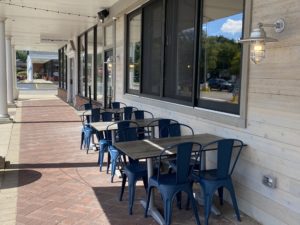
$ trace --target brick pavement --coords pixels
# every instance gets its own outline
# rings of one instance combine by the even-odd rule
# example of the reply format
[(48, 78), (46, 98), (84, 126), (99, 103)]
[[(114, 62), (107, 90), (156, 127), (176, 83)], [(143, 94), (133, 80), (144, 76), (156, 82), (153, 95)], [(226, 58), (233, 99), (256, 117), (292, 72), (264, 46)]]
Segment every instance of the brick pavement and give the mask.
[[(128, 208), (128, 195), (125, 191), (123, 202), (118, 202), (118, 196), (121, 184), (120, 179), (116, 178), (114, 184), (110, 183), (110, 176), (104, 172), (100, 173), (96, 164), (97, 152), (91, 151), (87, 154), (79, 149), (81, 124), (72, 107), (58, 99), (49, 99), (21, 101), (17, 110), (16, 121), (13, 127), (11, 142), (11, 166), (5, 171), (2, 181), (0, 201), (0, 224), (35, 225), (54, 224), (69, 225), (109, 225), (127, 225), (156, 224), (151, 217), (144, 218), (142, 206), (137, 202), (146, 196), (141, 183), (138, 183), (137, 194), (134, 210), (134, 215), (130, 216), (127, 214)], [(173, 224), (195, 224), (192, 211), (174, 209)], [(231, 207), (225, 206), (221, 217), (211, 216), (211, 224), (236, 224)], [(245, 225), (258, 224), (243, 215), (243, 222), (238, 224)], [(202, 207), (199, 214), (203, 215)], [(161, 200), (158, 195), (158, 203)]]

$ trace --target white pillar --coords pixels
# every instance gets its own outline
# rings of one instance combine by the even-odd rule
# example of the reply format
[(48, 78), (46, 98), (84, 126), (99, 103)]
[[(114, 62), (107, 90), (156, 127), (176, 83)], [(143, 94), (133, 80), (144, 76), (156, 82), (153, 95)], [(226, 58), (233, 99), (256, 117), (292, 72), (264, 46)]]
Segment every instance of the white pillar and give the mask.
[(12, 64), (12, 53), (11, 38), (12, 37), (8, 36), (6, 38), (6, 62), (7, 86), (7, 100), (8, 104), (12, 104), (14, 103), (13, 96), (13, 81)]
[(7, 106), (7, 86), (6, 67), (6, 57), (5, 38), (5, 22), (4, 20), (0, 20), (0, 121), (5, 120), (9, 118)]
[(17, 76), (16, 71), (16, 51), (14, 46), (12, 46), (12, 67), (13, 83), (13, 99), (16, 100), (18, 99), (17, 81), (16, 74)]
[(27, 55), (27, 81), (28, 81), (32, 82), (33, 80), (33, 68), (32, 61), (30, 55)]

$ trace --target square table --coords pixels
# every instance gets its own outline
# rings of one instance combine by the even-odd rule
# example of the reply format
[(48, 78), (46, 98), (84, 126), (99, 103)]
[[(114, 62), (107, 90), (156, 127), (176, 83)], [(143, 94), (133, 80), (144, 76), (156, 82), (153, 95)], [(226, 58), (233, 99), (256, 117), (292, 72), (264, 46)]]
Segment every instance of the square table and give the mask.
[[(115, 143), (114, 145), (117, 149), (121, 151), (133, 159), (147, 159), (147, 163), (148, 179), (153, 175), (153, 164), (152, 159), (160, 156), (163, 149), (169, 146), (180, 143), (185, 142), (197, 142), (201, 144), (201, 145), (205, 145), (211, 142), (223, 139), (222, 137), (217, 136), (210, 134), (198, 134), (194, 135), (190, 135), (186, 136), (174, 137), (155, 139), (142, 140), (136, 141)], [(151, 196), (148, 213), (150, 215), (160, 224), (163, 225), (164, 223), (164, 219), (155, 207), (154, 204), (153, 194)], [(141, 202), (144, 207), (146, 206), (146, 203), (143, 199)]]

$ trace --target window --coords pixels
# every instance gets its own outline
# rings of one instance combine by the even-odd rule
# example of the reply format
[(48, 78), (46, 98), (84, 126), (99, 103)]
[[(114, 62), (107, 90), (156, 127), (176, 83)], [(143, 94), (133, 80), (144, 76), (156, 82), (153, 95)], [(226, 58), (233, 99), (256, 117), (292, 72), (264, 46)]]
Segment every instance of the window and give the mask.
[(163, 1), (154, 1), (149, 4), (145, 8), (143, 12), (143, 24), (147, 24), (147, 27), (143, 29), (142, 43), (143, 48), (142, 65), (143, 63), (142, 72), (143, 75), (142, 80), (141, 92), (145, 94), (151, 95), (160, 96), (162, 68), (161, 58), (162, 56), (162, 25), (163, 5)]
[(84, 34), (79, 37), (79, 68), (78, 66), (79, 70), (79, 94), (81, 94), (81, 96), (85, 96), (86, 97), (86, 59), (86, 35)]
[(242, 60), (242, 46), (236, 41), (243, 37), (244, 15), (244, 0), (205, 0), (201, 2), (194, 0), (154, 0), (147, 3), (127, 16), (127, 42), (126, 87), (127, 92), (151, 97), (192, 106), (234, 114), (240, 114), (240, 103)]
[(58, 50), (58, 55), (59, 59), (58, 64), (59, 62), (59, 87), (63, 89), (67, 89), (67, 57), (66, 53), (67, 47), (65, 46)]
[(104, 103), (104, 80), (103, 55), (103, 31), (102, 27), (98, 26), (97, 29), (97, 79), (96, 77), (97, 83), (97, 101)]
[(139, 10), (135, 12), (137, 13), (131, 14), (128, 18), (128, 34), (127, 55), (127, 72), (128, 76), (127, 85), (128, 89), (126, 90), (129, 92), (138, 92), (140, 87), (141, 61), (141, 11)]
[(87, 32), (87, 88), (88, 86), (87, 93), (88, 98), (90, 95), (93, 99), (94, 93), (94, 28), (93, 28)]
[[(199, 79), (198, 106), (224, 112), (239, 114), (239, 99), (241, 76), (241, 62), (242, 48), (241, 44), (236, 41), (242, 38), (243, 30), (243, 10), (244, 2), (241, 0), (236, 2), (235, 7), (229, 7), (231, 1), (224, 0), (216, 2), (212, 5), (211, 0), (204, 0), (202, 31), (200, 42), (201, 49)], [(216, 10), (213, 14), (212, 7)]]
[(164, 96), (170, 98), (181, 100), (192, 103), (192, 99), (194, 66), (194, 53), (195, 45), (194, 47), (195, 35), (195, 9), (196, 7), (195, 0), (187, 0), (183, 1), (179, 0), (167, 0), (166, 25), (166, 32), (165, 55), (165, 67), (164, 90)]

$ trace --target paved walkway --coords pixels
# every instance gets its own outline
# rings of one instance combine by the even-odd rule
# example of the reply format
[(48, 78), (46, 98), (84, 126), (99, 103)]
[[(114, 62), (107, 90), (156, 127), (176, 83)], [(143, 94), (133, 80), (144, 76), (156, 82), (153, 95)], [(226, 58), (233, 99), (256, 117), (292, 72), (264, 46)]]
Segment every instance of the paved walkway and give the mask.
[[(22, 101), (19, 101), (11, 134), (7, 158), (11, 163), (9, 168), (4, 171), (0, 171), (1, 175), (0, 206), (0, 225), (39, 225), (50, 224), (91, 225), (95, 224), (104, 225), (127, 225), (156, 224), (151, 217), (143, 218), (144, 210), (138, 201), (146, 196), (140, 182), (137, 192), (137, 196), (134, 208), (134, 215), (130, 216), (127, 214), (128, 208), (128, 195), (125, 191), (123, 202), (118, 202), (118, 196), (121, 184), (120, 179), (116, 178), (114, 184), (110, 183), (110, 176), (104, 172), (100, 173), (96, 163), (98, 153), (91, 151), (87, 154), (79, 149), (81, 124), (72, 107), (53, 96), (49, 98), (39, 98), (28, 100), (24, 96)], [(226, 206), (222, 208), (223, 216), (211, 216), (211, 224), (220, 224), (225, 225), (229, 224), (252, 225), (257, 224), (249, 218), (243, 215), (243, 223), (238, 223), (235, 219), (231, 207)], [(174, 208), (173, 224), (195, 224), (192, 210), (187, 211)], [(203, 215), (202, 207), (199, 214)]]

